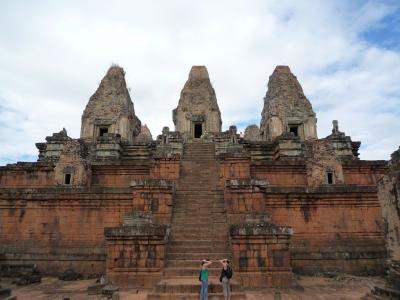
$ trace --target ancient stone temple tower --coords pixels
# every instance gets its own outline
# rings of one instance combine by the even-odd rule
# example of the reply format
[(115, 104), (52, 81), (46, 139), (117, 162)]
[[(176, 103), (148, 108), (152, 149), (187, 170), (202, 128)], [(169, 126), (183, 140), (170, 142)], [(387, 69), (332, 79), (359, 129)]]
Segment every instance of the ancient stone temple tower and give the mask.
[(291, 132), (302, 140), (317, 139), (316, 123), (317, 119), (313, 110), (311, 104), (304, 94), (301, 86), (296, 77), (291, 72), (288, 66), (277, 66), (270, 78), (268, 84), (268, 90), (265, 99), (260, 128), (261, 137), (264, 140), (270, 141), (285, 132)]
[(182, 90), (178, 106), (173, 112), (173, 121), (175, 125), (175, 130), (191, 138), (199, 138), (205, 133), (216, 133), (221, 132), (221, 128), (222, 124), (221, 115), (217, 102), (216, 95), (210, 81), (207, 69), (203, 66), (193, 66), (190, 72), (189, 77)]
[(140, 132), (141, 124), (140, 120), (136, 117), (133, 104), (126, 86), (124, 70), (118, 66), (112, 66), (104, 77), (95, 93), (91, 96), (82, 116), (81, 134), (81, 138), (87, 141), (94, 141), (99, 137), (105, 134), (119, 134), (122, 141), (131, 142)]

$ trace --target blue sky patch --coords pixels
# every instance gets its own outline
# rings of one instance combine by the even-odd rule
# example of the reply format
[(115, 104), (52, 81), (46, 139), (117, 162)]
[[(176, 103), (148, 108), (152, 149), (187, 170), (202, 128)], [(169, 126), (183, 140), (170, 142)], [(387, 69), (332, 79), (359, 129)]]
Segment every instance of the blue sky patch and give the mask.
[(391, 50), (400, 50), (400, 1), (397, 1), (397, 7), (393, 6), (393, 10), (391, 14), (387, 15), (377, 24), (368, 30), (362, 33), (361, 38), (367, 42), (378, 47)]

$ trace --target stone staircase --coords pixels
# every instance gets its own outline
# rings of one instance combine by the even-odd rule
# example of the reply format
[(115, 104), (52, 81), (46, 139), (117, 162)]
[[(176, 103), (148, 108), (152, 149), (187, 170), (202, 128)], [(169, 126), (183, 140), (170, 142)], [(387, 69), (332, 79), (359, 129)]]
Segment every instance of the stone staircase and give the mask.
[(151, 155), (151, 148), (152, 147), (147, 144), (124, 144), (122, 148), (122, 152), (121, 157), (122, 161), (129, 161), (144, 160), (144, 161), (149, 159)]
[[(153, 292), (148, 295), (148, 300), (159, 299), (199, 299), (200, 283), (198, 279), (201, 259), (209, 259), (216, 262), (210, 267), (209, 290), (209, 298), (223, 299), (222, 289), (219, 279), (221, 266), (218, 260), (231, 257), (231, 252), (229, 244), (228, 227), (223, 192), (217, 188), (218, 175), (214, 144), (210, 143), (194, 142), (185, 145), (183, 158), (181, 162), (181, 172), (176, 191), (176, 197), (174, 203), (173, 216), (165, 266), (164, 277), (156, 286)], [(232, 299), (247, 299), (237, 282), (231, 280)]]

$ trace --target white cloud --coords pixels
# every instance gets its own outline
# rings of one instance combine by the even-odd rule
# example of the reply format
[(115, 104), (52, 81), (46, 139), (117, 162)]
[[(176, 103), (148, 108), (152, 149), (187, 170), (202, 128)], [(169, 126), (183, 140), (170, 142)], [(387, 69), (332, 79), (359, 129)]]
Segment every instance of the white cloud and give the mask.
[(393, 10), (392, 3), (369, 1), (273, 1), (210, 1), (195, 2), (179, 1), (154, 1), (150, 3), (137, 1), (70, 1), (61, 3), (49, 1), (1, 1), (0, 9), (0, 118), (5, 125), (0, 128), (0, 162), (36, 154), (34, 142), (43, 141), (45, 136), (66, 127), (71, 136), (79, 137), (81, 114), (87, 102), (111, 63), (117, 63), (124, 67), (137, 114), (143, 123), (147, 123), (155, 137), (165, 125), (173, 128), (171, 111), (176, 107), (181, 89), (192, 65), (203, 64), (207, 66), (217, 95), (225, 129), (232, 124), (259, 123), (268, 78), (277, 64), (287, 64), (297, 76), (317, 112), (320, 137), (329, 135), (332, 119), (339, 119), (341, 129), (364, 144), (361, 155), (365, 159), (386, 159), (399, 146), (400, 85), (400, 53), (370, 43), (360, 38), (362, 32), (380, 25), (380, 21)]

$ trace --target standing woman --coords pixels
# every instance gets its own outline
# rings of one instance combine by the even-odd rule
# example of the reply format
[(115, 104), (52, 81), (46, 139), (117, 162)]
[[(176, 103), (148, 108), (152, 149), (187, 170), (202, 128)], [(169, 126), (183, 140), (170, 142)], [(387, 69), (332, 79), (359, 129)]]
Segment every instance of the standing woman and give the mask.
[(220, 281), (222, 284), (222, 286), (224, 297), (225, 300), (230, 300), (231, 298), (230, 299), (231, 294), (229, 281), (232, 277), (232, 269), (230, 265), (230, 261), (228, 259), (219, 260), (222, 265), (222, 268), (220, 277)]
[(202, 260), (200, 273), (199, 278), (199, 279), (201, 282), (200, 300), (208, 300), (208, 282), (209, 272), (208, 268), (212, 263), (211, 261), (207, 260)]

